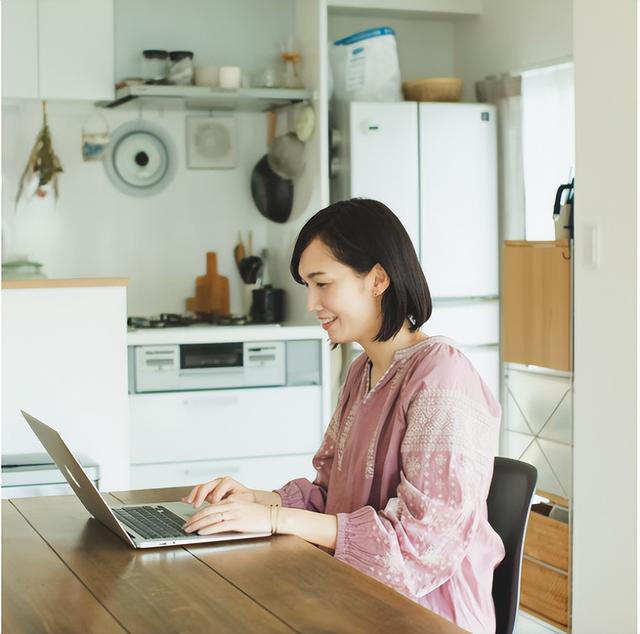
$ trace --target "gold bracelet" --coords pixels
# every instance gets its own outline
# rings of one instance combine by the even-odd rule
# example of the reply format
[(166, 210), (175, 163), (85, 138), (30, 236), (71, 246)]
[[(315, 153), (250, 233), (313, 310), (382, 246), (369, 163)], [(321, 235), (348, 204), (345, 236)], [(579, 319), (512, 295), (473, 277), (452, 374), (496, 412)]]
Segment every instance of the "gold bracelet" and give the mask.
[(269, 511), (270, 513), (270, 519), (271, 535), (275, 534), (274, 533), (274, 512), (273, 514), (274, 505), (270, 505)]

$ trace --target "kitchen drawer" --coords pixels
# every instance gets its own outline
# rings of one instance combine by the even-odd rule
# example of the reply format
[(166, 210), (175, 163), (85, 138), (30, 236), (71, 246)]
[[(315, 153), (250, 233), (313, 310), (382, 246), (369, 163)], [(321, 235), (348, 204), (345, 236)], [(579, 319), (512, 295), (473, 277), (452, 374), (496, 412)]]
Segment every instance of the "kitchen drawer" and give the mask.
[(135, 489), (178, 486), (191, 486), (220, 476), (229, 475), (248, 487), (269, 490), (278, 488), (292, 479), (303, 477), (313, 480), (315, 473), (312, 464), (313, 453), (298, 455), (276, 456), (265, 458), (245, 458), (225, 460), (155, 464), (131, 465), (131, 488)]
[(569, 525), (557, 520), (532, 511), (528, 522), (524, 552), (527, 557), (538, 560), (566, 572), (569, 568)]
[(320, 445), (322, 430), (321, 386), (298, 386), (292, 387), (202, 391), (130, 395), (130, 462), (134, 464), (166, 462), (187, 462), (203, 460), (288, 454), (314, 453)]
[(567, 629), (569, 621), (569, 578), (567, 573), (552, 569), (539, 562), (534, 561), (524, 557), (522, 565), (522, 572), (520, 605), (525, 609), (557, 626)]

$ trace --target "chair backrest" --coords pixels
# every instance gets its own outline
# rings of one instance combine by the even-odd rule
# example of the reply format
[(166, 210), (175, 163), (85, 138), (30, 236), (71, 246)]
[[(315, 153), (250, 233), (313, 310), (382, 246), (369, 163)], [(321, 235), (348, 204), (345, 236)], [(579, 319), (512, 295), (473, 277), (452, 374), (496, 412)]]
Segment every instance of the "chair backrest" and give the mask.
[(515, 625), (518, 609), (520, 589), (520, 576), (524, 541), (531, 503), (537, 480), (537, 470), (531, 465), (520, 461), (497, 456), (494, 461), (494, 472), (487, 500), (488, 516), (489, 523), (502, 539), (505, 550), (505, 557), (494, 571), (492, 594), (495, 607), (496, 621), (496, 634), (512, 634)]

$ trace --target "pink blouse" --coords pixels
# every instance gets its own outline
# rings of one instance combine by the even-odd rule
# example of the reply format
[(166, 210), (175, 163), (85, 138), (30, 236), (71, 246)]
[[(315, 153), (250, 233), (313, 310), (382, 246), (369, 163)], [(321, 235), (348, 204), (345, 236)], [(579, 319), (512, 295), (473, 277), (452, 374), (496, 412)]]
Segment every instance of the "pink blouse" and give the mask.
[(446, 337), (432, 337), (413, 346), (396, 352), (390, 368), (370, 391), (368, 383), (371, 362), (364, 353), (351, 364), (332, 419), (312, 463), (318, 472), (313, 484), (304, 478), (291, 481), (278, 490), (285, 506), (337, 515), (338, 532), (335, 556), (475, 634), (495, 632), (495, 613), (491, 595), (493, 571), (504, 556), (504, 544), (488, 523), (486, 502), (493, 469), (493, 461), (500, 421), (500, 406), (467, 357)]

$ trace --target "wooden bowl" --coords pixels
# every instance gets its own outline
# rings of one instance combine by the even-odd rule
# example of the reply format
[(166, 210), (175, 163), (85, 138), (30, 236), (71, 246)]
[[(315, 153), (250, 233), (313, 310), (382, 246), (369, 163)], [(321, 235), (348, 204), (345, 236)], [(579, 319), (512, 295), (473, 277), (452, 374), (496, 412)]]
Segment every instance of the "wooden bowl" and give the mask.
[(459, 102), (461, 98), (463, 83), (462, 79), (453, 77), (432, 77), (406, 81), (402, 84), (405, 100), (412, 101), (443, 102)]

